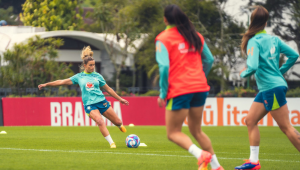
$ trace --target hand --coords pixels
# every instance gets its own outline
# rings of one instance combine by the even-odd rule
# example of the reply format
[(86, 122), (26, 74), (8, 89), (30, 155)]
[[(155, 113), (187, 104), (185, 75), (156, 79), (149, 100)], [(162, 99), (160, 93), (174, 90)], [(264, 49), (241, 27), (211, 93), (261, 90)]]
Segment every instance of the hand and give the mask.
[(130, 103), (126, 100), (122, 98), (119, 100), (123, 105), (124, 103), (127, 107), (129, 104)]
[(240, 72), (239, 75), (241, 75), (241, 73), (247, 69), (245, 66)]
[(39, 90), (40, 90), (45, 87), (46, 87), (46, 84), (41, 84), (39, 85), (38, 86)]
[(165, 100), (159, 97), (157, 100), (159, 108), (160, 107), (164, 107), (165, 105)]

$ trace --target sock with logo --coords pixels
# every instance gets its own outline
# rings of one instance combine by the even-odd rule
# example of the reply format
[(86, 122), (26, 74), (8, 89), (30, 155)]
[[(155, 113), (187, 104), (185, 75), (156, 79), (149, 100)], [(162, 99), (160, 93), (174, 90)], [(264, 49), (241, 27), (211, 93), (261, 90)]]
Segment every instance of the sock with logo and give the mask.
[(211, 167), (212, 169), (216, 169), (220, 167), (220, 165), (217, 158), (215, 154), (213, 155), (212, 156), (211, 163)]
[(189, 148), (188, 150), (189, 152), (190, 153), (196, 157), (197, 159), (201, 156), (202, 152), (203, 151), (194, 144), (192, 144)]
[(250, 162), (253, 162), (254, 163), (258, 162), (259, 158), (258, 159), (259, 155), (259, 146), (250, 146), (250, 159), (249, 157)]
[(106, 136), (105, 139), (109, 142), (110, 146), (113, 142), (114, 144), (113, 140), (110, 135)]

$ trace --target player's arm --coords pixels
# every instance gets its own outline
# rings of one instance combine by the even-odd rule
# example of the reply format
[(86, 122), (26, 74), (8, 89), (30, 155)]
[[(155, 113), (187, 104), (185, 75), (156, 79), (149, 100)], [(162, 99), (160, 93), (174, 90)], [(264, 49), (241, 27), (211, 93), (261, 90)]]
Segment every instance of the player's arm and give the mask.
[(284, 74), (294, 65), (297, 60), (299, 56), (299, 54), (284, 42), (279, 39), (279, 45), (280, 53), (281, 53), (285, 54), (288, 59), (280, 68), (281, 69), (279, 69), (282, 74)]
[(209, 73), (212, 67), (214, 60), (213, 56), (206, 43), (204, 41), (203, 50), (201, 54), (202, 59), (203, 71), (204, 71), (206, 76), (208, 76)]
[(157, 41), (156, 44), (156, 61), (158, 62), (159, 68), (160, 78), (159, 82), (160, 88), (160, 93), (159, 97), (162, 99), (165, 99), (167, 95), (168, 87), (169, 68), (169, 55), (167, 50), (165, 46), (161, 41)]
[(68, 79), (58, 80), (50, 82), (43, 84), (41, 84), (38, 86), (39, 90), (40, 90), (45, 87), (50, 86), (55, 86), (68, 85), (72, 85), (73, 83), (71, 79), (69, 77)]
[(129, 105), (129, 102), (126, 100), (122, 98), (111, 88), (106, 84), (101, 87), (103, 88), (105, 88), (103, 89), (113, 97), (122, 103), (122, 104)]
[(259, 45), (254, 41), (249, 41), (247, 47), (247, 68), (242, 72), (240, 76), (244, 78), (250, 76), (255, 73), (258, 68), (259, 64)]

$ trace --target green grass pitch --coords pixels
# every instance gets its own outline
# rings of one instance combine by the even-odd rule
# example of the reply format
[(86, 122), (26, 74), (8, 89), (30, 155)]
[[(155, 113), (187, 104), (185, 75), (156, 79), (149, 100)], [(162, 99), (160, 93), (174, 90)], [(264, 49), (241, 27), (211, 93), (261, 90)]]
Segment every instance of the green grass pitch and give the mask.
[[(142, 170), (193, 170), (197, 170), (196, 159), (184, 150), (167, 140), (165, 126), (137, 126), (133, 127), (127, 127), (127, 133), (121, 133), (117, 127), (108, 127), (111, 135), (117, 146), (117, 149), (110, 149), (108, 143), (102, 136), (97, 127), (0, 127), (0, 131), (6, 131), (7, 135), (0, 135), (0, 170), (19, 170), (23, 169), (38, 170), (42, 169), (57, 170), (75, 170), (82, 169), (91, 170), (95, 169), (112, 170), (135, 169)], [(276, 127), (260, 127), (261, 136), (260, 159), (263, 170), (300, 170), (300, 154), (292, 145), (283, 133)], [(234, 169), (234, 167), (243, 163), (243, 159), (249, 158), (249, 147), (248, 136), (246, 127), (203, 127), (203, 130), (210, 138), (220, 163), (227, 170)], [(135, 134), (139, 136), (142, 143), (146, 143), (148, 147), (131, 148), (127, 148), (125, 144), (125, 137), (130, 134)], [(187, 127), (183, 127), (183, 131), (190, 136)], [(298, 126), (296, 130), (300, 130)]]

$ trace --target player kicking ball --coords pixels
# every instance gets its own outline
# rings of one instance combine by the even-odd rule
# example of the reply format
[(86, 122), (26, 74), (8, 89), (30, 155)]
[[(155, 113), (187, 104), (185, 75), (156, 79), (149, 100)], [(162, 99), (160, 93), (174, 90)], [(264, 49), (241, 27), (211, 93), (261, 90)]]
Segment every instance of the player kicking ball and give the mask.
[(84, 107), (86, 114), (96, 122), (98, 126), (100, 131), (104, 137), (109, 143), (111, 148), (116, 148), (116, 145), (111, 137), (103, 119), (101, 114), (104, 116), (120, 129), (124, 133), (126, 132), (126, 128), (122, 124), (122, 122), (112, 108), (109, 102), (105, 98), (105, 97), (100, 89), (102, 87), (113, 97), (122, 103), (128, 106), (129, 102), (116, 94), (114, 90), (109, 87), (106, 83), (103, 77), (98, 72), (94, 72), (95, 66), (95, 61), (93, 58), (93, 53), (89, 46), (84, 48), (81, 55), (81, 59), (83, 60), (82, 68), (84, 71), (73, 76), (67, 79), (50, 82), (43, 84), (38, 85), (39, 90), (45, 87), (50, 86), (57, 86), (66, 85), (79, 84), (82, 92), (82, 99)]
[[(270, 14), (268, 12), (264, 7), (258, 6), (253, 12), (251, 16), (251, 23), (248, 30), (243, 36), (241, 48), (244, 53), (247, 53), (247, 67), (241, 73), (241, 77), (247, 77), (255, 74), (257, 84), (259, 91), (249, 111), (249, 113), (246, 117), (246, 123), (248, 131), (250, 146), (250, 158), (243, 165), (235, 167), (236, 170), (257, 170), (261, 168), (259, 160), (259, 152), (260, 136), (257, 124), (269, 111), (282, 131), (288, 138), (298, 151), (300, 151), (300, 134), (291, 124), (289, 120), (289, 113), (286, 100), (287, 84), (283, 76), (295, 63), (299, 56), (295, 51), (277, 37), (266, 34), (265, 27)], [(284, 53), (288, 59), (285, 64), (284, 64), (279, 68), (280, 53)]]

